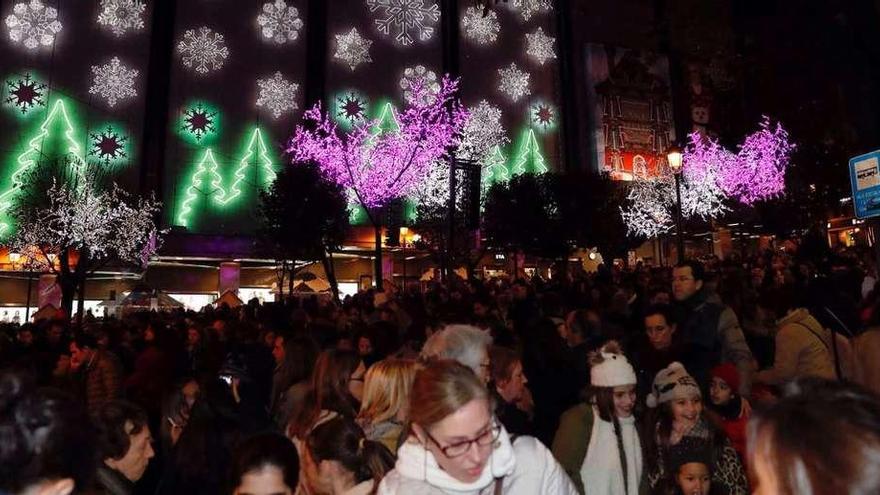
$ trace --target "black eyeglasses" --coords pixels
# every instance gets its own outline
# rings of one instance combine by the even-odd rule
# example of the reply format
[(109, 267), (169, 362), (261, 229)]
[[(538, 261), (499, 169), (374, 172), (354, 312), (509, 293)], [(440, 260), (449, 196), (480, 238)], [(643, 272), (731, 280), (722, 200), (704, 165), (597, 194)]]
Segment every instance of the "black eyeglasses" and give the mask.
[(424, 430), (426, 435), (441, 451), (447, 458), (452, 458), (460, 456), (467, 452), (472, 444), (479, 446), (487, 446), (491, 444), (499, 438), (501, 431), (501, 427), (494, 418), (488, 429), (471, 440), (466, 440), (445, 446), (441, 445), (427, 430)]

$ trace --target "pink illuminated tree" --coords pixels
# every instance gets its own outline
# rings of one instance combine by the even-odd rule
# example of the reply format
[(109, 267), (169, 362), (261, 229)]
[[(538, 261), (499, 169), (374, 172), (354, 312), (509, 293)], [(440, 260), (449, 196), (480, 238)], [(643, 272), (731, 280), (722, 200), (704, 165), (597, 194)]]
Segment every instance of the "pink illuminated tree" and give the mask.
[(414, 97), (409, 99), (409, 107), (397, 116), (398, 131), (383, 132), (378, 121), (364, 121), (347, 132), (340, 131), (330, 114), (322, 111), (320, 104), (305, 112), (303, 124), (297, 126), (287, 149), (294, 163), (316, 162), (326, 177), (340, 185), (364, 208), (376, 234), (376, 287), (382, 288), (381, 263), (381, 239), (382, 217), (380, 210), (392, 200), (405, 196), (424, 183), (432, 168), (445, 159), (449, 150), (459, 145), (462, 131), (468, 119), (468, 113), (456, 97), (458, 81), (445, 76), (438, 93), (416, 81), (411, 88)]
[(720, 170), (720, 185), (728, 195), (747, 205), (751, 205), (757, 202), (779, 196), (783, 193), (785, 185), (785, 175), (794, 146), (790, 141), (787, 131), (778, 123), (773, 125), (765, 115), (758, 131), (746, 137), (737, 154), (736, 159)]

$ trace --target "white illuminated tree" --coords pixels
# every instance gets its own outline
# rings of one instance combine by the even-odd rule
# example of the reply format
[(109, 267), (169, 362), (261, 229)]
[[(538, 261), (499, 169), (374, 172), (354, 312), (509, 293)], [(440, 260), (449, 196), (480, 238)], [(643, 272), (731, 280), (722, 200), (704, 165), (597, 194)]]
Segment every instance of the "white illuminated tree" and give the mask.
[[(69, 315), (72, 309), (74, 294), (78, 289), (80, 295), (79, 314), (81, 315), (85, 282), (89, 275), (110, 262), (115, 262), (145, 268), (161, 244), (162, 231), (157, 227), (154, 220), (160, 212), (161, 203), (152, 198), (133, 197), (113, 183), (111, 188), (101, 188), (99, 173), (87, 167), (84, 172), (67, 179), (50, 176), (41, 170), (32, 175), (13, 215), (18, 230), (6, 243), (10, 249), (23, 253), (30, 253), (30, 262), (40, 269), (56, 274), (62, 290), (62, 307)], [(52, 185), (47, 188), (43, 187), (47, 182)]]

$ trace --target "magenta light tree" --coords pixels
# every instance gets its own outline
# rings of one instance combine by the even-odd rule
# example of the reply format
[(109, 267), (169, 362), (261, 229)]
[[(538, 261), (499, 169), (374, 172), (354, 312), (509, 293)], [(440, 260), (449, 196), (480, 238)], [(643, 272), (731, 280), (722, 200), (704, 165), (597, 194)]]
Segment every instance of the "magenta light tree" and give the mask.
[(363, 121), (347, 132), (341, 131), (329, 113), (322, 111), (320, 103), (304, 113), (304, 123), (297, 126), (287, 149), (294, 163), (315, 161), (326, 177), (344, 187), (364, 208), (376, 234), (376, 286), (382, 288), (381, 261), (381, 239), (382, 217), (380, 210), (392, 200), (408, 195), (423, 184), (435, 163), (447, 158), (448, 152), (460, 144), (461, 135), (468, 118), (468, 113), (457, 98), (458, 81), (444, 76), (439, 93), (419, 83), (413, 84), (411, 90), (416, 97), (409, 99), (407, 108), (397, 116), (398, 131), (383, 132), (379, 121)]
[(785, 185), (785, 174), (795, 147), (789, 140), (788, 132), (778, 123), (772, 124), (769, 118), (765, 116), (758, 131), (746, 137), (738, 152), (734, 161), (720, 170), (720, 183), (727, 195), (749, 206), (759, 201), (777, 197), (783, 193)]

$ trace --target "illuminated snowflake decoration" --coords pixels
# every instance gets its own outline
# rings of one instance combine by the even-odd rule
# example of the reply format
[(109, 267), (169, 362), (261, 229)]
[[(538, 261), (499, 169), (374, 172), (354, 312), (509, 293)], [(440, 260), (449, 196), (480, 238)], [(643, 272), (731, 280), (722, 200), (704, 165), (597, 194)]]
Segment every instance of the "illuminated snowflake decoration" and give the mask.
[(92, 133), (89, 133), (90, 143), (90, 148), (89, 155), (97, 157), (106, 166), (116, 162), (120, 161), (128, 156), (125, 150), (125, 144), (129, 138), (117, 132), (110, 125), (104, 131)]
[(465, 38), (479, 45), (487, 45), (494, 44), (497, 40), (500, 30), (500, 24), (498, 20), (497, 13), (493, 10), (489, 10), (483, 16), (483, 9), (471, 6), (467, 8), (464, 15), (461, 20), (461, 25), (464, 31)]
[(196, 30), (190, 29), (185, 32), (183, 38), (177, 45), (177, 51), (182, 57), (183, 64), (188, 68), (194, 68), (197, 73), (204, 74), (221, 69), (229, 55), (229, 51), (225, 43), (223, 35), (212, 30), (205, 25)]
[(335, 116), (337, 121), (349, 126), (353, 125), (364, 120), (366, 116), (368, 105), (366, 98), (358, 92), (353, 91), (349, 91), (335, 97)]
[(534, 14), (548, 12), (552, 9), (551, 0), (510, 0), (510, 7), (519, 13), (523, 21), (529, 21)]
[(284, 79), (280, 71), (275, 73), (272, 77), (263, 79), (258, 79), (259, 95), (255, 106), (269, 110), (275, 119), (279, 118), (285, 111), (298, 109), (296, 101), (299, 85)]
[(358, 65), (372, 62), (369, 50), (373, 42), (372, 41), (362, 37), (355, 27), (348, 33), (335, 35), (336, 42), (337, 46), (334, 58), (343, 62), (349, 66), (353, 72)]
[(366, 0), (366, 5), (371, 13), (381, 10), (384, 17), (376, 19), (375, 23), (379, 31), (387, 36), (393, 35), (398, 43), (404, 46), (409, 46), (417, 39), (421, 41), (428, 41), (434, 34), (434, 25), (438, 23), (441, 13), (439, 5), (435, 3), (426, 4), (426, 0)]
[(129, 30), (138, 31), (144, 28), (144, 21), (143, 17), (146, 6), (142, 0), (101, 0), (100, 5), (100, 10), (97, 20), (98, 24), (103, 26), (111, 31), (115, 36), (124, 36)]
[(484, 163), (489, 159), (495, 147), (504, 147), (509, 141), (502, 120), (502, 111), (484, 99), (475, 106), (468, 109), (470, 114), (462, 134), (462, 139), (457, 151), (456, 155), (462, 159)]
[(6, 22), (10, 40), (15, 43), (21, 43), (28, 49), (34, 50), (42, 46), (46, 47), (52, 45), (57, 35), (62, 29), (62, 24), (57, 18), (57, 9), (44, 6), (41, 0), (29, 0), (31, 1), (14, 4), (13, 13), (6, 17)]
[[(399, 82), (400, 87), (404, 93), (404, 98), (407, 103), (416, 104), (414, 103), (429, 104), (433, 103), (436, 95), (440, 90), (440, 85), (436, 74), (422, 65), (406, 68)], [(416, 98), (417, 93), (421, 95), (421, 101), (417, 103)], [(418, 91), (417, 88), (421, 88), (425, 91)]]
[(516, 102), (522, 98), (531, 94), (530, 86), (530, 74), (519, 69), (515, 63), (511, 63), (508, 67), (499, 69), (498, 70), (499, 77), (498, 90), (507, 95), (511, 101)]
[(673, 218), (670, 211), (671, 199), (674, 195), (674, 186), (670, 177), (646, 178), (637, 175), (627, 196), (627, 206), (620, 208), (621, 216), (630, 235), (651, 238), (670, 231), (673, 224)]
[(184, 113), (182, 120), (183, 123), (181, 128), (192, 135), (198, 142), (207, 135), (212, 134), (216, 131), (216, 126), (217, 112), (208, 110), (200, 102), (193, 107), (187, 109)]
[(548, 60), (557, 58), (556, 54), (554, 50), (555, 38), (544, 34), (543, 28), (539, 27), (534, 33), (526, 33), (527, 48), (526, 54), (543, 66)]
[(108, 64), (97, 66), (92, 66), (91, 68), (93, 75), (93, 83), (89, 90), (89, 94), (95, 94), (100, 96), (106, 100), (109, 106), (114, 107), (119, 100), (123, 100), (137, 95), (134, 85), (139, 70), (134, 69), (130, 69), (123, 65), (117, 57), (113, 57)]
[(270, 40), (279, 45), (297, 40), (299, 36), (299, 32), (302, 28), (304, 24), (300, 18), (298, 9), (292, 6), (287, 6), (286, 0), (274, 0), (264, 4), (262, 11), (257, 18), (257, 23), (260, 27), (264, 40)]
[(543, 131), (551, 130), (555, 127), (557, 118), (554, 106), (543, 101), (537, 101), (530, 106), (529, 111), (529, 117), (533, 126)]
[(31, 80), (31, 75), (28, 73), (22, 78), (6, 81), (7, 92), (7, 96), (4, 101), (9, 105), (18, 108), (23, 115), (38, 106), (45, 106), (45, 93), (47, 85), (35, 80)]

